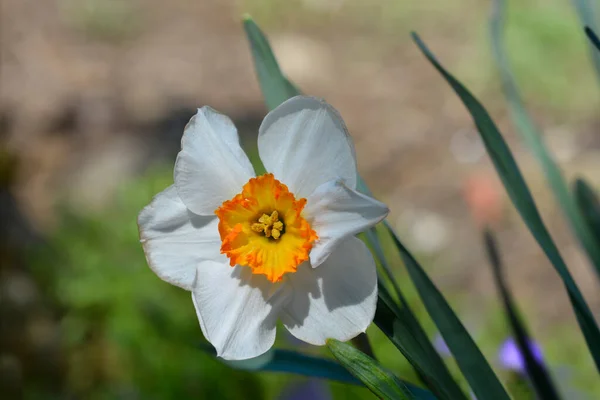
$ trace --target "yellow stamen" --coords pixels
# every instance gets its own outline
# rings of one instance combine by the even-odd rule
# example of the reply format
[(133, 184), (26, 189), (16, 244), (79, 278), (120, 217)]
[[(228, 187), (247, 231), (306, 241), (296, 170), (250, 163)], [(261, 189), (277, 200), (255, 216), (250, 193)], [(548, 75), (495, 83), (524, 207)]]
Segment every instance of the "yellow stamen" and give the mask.
[(277, 238), (278, 240), (281, 234), (281, 231), (274, 229), (273, 229), (271, 233), (272, 237), (277, 240)]
[(264, 214), (259, 218), (259, 222), (251, 225), (252, 230), (258, 233), (263, 233), (267, 238), (271, 237), (278, 240), (281, 235), (283, 228), (283, 222), (278, 219), (278, 213), (275, 209), (270, 215)]

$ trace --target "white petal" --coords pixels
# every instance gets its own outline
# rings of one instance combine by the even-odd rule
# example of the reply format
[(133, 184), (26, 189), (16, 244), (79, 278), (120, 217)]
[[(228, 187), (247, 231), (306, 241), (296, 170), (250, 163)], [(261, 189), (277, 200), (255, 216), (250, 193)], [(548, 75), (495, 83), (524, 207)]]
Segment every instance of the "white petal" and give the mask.
[(353, 237), (341, 243), (321, 267), (312, 269), (308, 263), (302, 264), (294, 274), (290, 274), (288, 279), (293, 291), (292, 301), (285, 307), (281, 315), (282, 322), (292, 335), (301, 340), (316, 345), (324, 345), (328, 338), (346, 341), (365, 331), (373, 319), (377, 301), (377, 278), (375, 264), (369, 251), (362, 241)]
[(199, 216), (189, 211), (179, 198), (176, 188), (174, 184), (154, 197), (151, 203), (140, 212), (138, 219), (140, 236), (149, 266), (161, 279), (188, 290), (192, 288), (198, 263), (203, 260), (221, 260), (225, 257), (219, 253), (221, 242), (217, 227), (218, 221), (216, 217)]
[(321, 184), (341, 177), (350, 188), (355, 188), (357, 176), (354, 148), (346, 127), (339, 113), (331, 106), (322, 100), (310, 97), (298, 96), (288, 100), (269, 113), (260, 126), (258, 141), (259, 154), (267, 171), (272, 172), (276, 178), (286, 184), (297, 197), (307, 197)]
[(196, 281), (192, 295), (202, 331), (206, 338), (216, 349), (218, 356), (230, 360), (241, 360), (256, 357), (266, 352), (274, 343), (276, 331), (276, 323), (280, 310), (289, 299), (289, 286), (282, 283), (273, 284), (262, 275), (252, 274), (250, 267), (237, 266), (232, 268), (228, 264), (205, 261), (198, 266)]
[(349, 188), (340, 179), (320, 185), (308, 198), (305, 213), (306, 217), (317, 234), (319, 238), (310, 253), (310, 260), (313, 268), (322, 264), (341, 242), (373, 226), (385, 218), (389, 212), (388, 206), (370, 197)]
[(202, 107), (186, 126), (182, 140), (182, 148), (177, 157), (174, 174), (175, 184), (182, 201), (193, 212), (200, 215), (213, 215), (215, 210), (226, 200), (230, 199), (241, 191), (242, 187), (255, 174), (248, 158), (240, 146), (236, 128), (230, 119), (209, 107)]

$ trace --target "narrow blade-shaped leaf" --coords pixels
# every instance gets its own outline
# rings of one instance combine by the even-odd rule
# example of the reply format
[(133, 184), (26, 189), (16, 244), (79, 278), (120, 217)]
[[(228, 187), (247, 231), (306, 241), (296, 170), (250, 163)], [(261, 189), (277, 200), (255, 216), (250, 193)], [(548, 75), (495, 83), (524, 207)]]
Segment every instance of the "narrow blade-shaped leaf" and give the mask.
[[(383, 269), (385, 275), (392, 284), (400, 302), (400, 305), (394, 301), (389, 293), (387, 288), (380, 278), (378, 283), (380, 300), (378, 304), (387, 303), (383, 305), (389, 312), (381, 312), (376, 315), (374, 321), (409, 361), (422, 381), (431, 383), (436, 393), (440, 393), (440, 398), (464, 398), (459, 386), (455, 383), (445, 364), (430, 342), (424, 330), (414, 315), (405, 297), (393, 276), (391, 268), (383, 252), (379, 237), (375, 228), (371, 228), (365, 235), (368, 243), (371, 247), (375, 257)], [(410, 332), (409, 336), (398, 335), (393, 326), (406, 326)], [(405, 345), (406, 342), (419, 344), (415, 346)], [(394, 319), (402, 320), (402, 323), (394, 324)], [(418, 359), (424, 360), (424, 364), (419, 364)]]
[(360, 381), (356, 380), (345, 368), (331, 360), (307, 355), (293, 351), (280, 349), (276, 349), (273, 358), (269, 363), (262, 367), (263, 371), (281, 372), (297, 374), (353, 384), (361, 384)]
[(267, 39), (263, 33), (253, 20), (249, 16), (245, 16), (243, 23), (250, 44), (255, 66), (259, 81), (267, 106), (270, 111), (286, 100), (300, 94), (299, 90), (283, 75), (280, 69)]
[[(591, 2), (588, 0), (571, 0), (574, 6), (577, 14), (581, 22), (581, 26), (586, 26), (597, 31), (597, 26), (595, 18), (596, 14), (596, 10), (593, 2)], [(593, 43), (590, 43), (589, 48), (590, 56), (596, 72), (596, 75), (600, 83), (600, 52), (597, 52), (594, 48)]]
[(586, 26), (585, 28), (585, 32), (593, 46), (600, 52), (600, 39), (598, 36), (590, 27)]
[(519, 132), (532, 152), (541, 164), (547, 180), (564, 213), (567, 217), (573, 231), (577, 237), (594, 266), (596, 273), (600, 278), (600, 248), (597, 244), (588, 226), (578, 211), (575, 201), (561, 172), (546, 146), (539, 131), (525, 109), (524, 103), (520, 94), (505, 51), (502, 38), (503, 34), (506, 4), (506, 0), (494, 0), (490, 23), (490, 29), (493, 54), (501, 77), (505, 94), (507, 98), (512, 118)]
[(398, 399), (405, 400), (417, 399), (432, 400), (437, 398), (432, 393), (407, 382), (403, 382), (393, 374), (381, 366), (373, 359), (350, 345), (330, 338), (327, 342), (328, 347), (336, 359), (379, 398), (394, 400)]
[(600, 199), (592, 187), (580, 178), (575, 181), (574, 189), (574, 193), (578, 207), (584, 219), (593, 233), (598, 247), (600, 247)]
[(520, 318), (515, 304), (509, 291), (505, 281), (502, 269), (502, 264), (494, 236), (490, 230), (484, 231), (484, 241), (488, 256), (493, 269), (494, 279), (503, 303), (508, 320), (520, 351), (523, 356), (526, 371), (537, 394), (539, 399), (552, 400), (559, 400), (560, 398), (552, 380), (544, 365), (534, 355), (530, 344), (533, 343), (530, 338), (528, 333)]
[[(384, 272), (387, 279), (390, 282), (401, 302), (406, 305), (403, 295), (393, 273), (392, 269), (385, 256), (383, 250), (380, 240), (375, 227), (372, 227), (365, 233), (366, 241), (371, 247), (376, 259), (379, 263)], [(357, 190), (369, 196), (374, 197), (372, 193), (360, 175), (359, 174), (357, 184)]]
[(407, 303), (403, 294), (400, 288), (393, 275), (392, 269), (384, 254), (382, 246), (376, 231), (375, 227), (368, 230), (365, 234), (366, 239), (371, 248), (376, 260), (378, 261), (382, 268), (387, 279), (392, 285), (396, 294), (403, 305), (407, 306)]
[(443, 296), (435, 286), (423, 269), (400, 241), (389, 225), (387, 225), (390, 233), (414, 284), (428, 312), (455, 358), (459, 367), (477, 398), (486, 399), (496, 399), (509, 400), (508, 395), (487, 361)]
[(538, 243), (561, 277), (566, 288), (578, 322), (597, 367), (600, 371), (600, 331), (588, 306), (576, 283), (569, 272), (565, 263), (541, 218), (531, 194), (513, 157), (511, 152), (495, 124), (485, 109), (479, 102), (464, 86), (445, 70), (417, 35), (413, 32), (413, 39), (425, 56), (452, 87), (471, 114), (485, 146), (511, 200), (527, 226)]
[(394, 302), (385, 287), (379, 287), (379, 297), (374, 322), (378, 327), (392, 342), (400, 351), (413, 367), (429, 389), (441, 399), (465, 399), (464, 395), (452, 377), (445, 364), (428, 339), (422, 328), (407, 305), (399, 306)]
[[(362, 386), (362, 382), (357, 379), (347, 371), (344, 367), (332, 360), (300, 353), (295, 351), (279, 349), (271, 349), (269, 352), (254, 359), (238, 361), (225, 361), (225, 363), (233, 368), (246, 370), (275, 372), (295, 374), (310, 377), (329, 380)], [(216, 356), (215, 349), (208, 345), (201, 345), (200, 348), (204, 351)]]

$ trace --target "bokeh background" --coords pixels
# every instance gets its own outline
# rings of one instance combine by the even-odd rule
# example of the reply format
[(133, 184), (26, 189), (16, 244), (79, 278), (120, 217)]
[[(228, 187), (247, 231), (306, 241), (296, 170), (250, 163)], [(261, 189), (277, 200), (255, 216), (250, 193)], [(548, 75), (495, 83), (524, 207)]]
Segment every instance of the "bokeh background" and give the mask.
[[(599, 284), (547, 188), (539, 166), (514, 133), (490, 53), (487, 26), (491, 2), (478, 0), (238, 0), (0, 0), (0, 392), (3, 398), (82, 398), (167, 399), (171, 398), (286, 399), (371, 398), (366, 389), (273, 373), (253, 373), (230, 369), (201, 350), (203, 340), (188, 293), (160, 281), (147, 267), (138, 239), (136, 216), (152, 196), (172, 183), (172, 170), (183, 128), (197, 107), (209, 105), (234, 119), (246, 150), (256, 156), (256, 131), (266, 112), (254, 72), (240, 17), (249, 12), (268, 35), (284, 72), (306, 93), (323, 97), (341, 112), (355, 141), (360, 172), (374, 192), (391, 207), (390, 221), (447, 297), (489, 359), (510, 386), (510, 374), (501, 370), (496, 351), (509, 334), (482, 247), (480, 228), (485, 222), (497, 229), (512, 288), (534, 336), (539, 340), (552, 373), (570, 398), (598, 398), (600, 386), (560, 280), (510, 205), (463, 105), (410, 41), (409, 31), (416, 30), (449, 69), (482, 100), (507, 137), (555, 240), (596, 315), (600, 312)], [(600, 90), (577, 17), (569, 0), (509, 0), (507, 48), (529, 108), (569, 181), (581, 175), (600, 187)], [(379, 360), (406, 379), (417, 381), (407, 362), (374, 326), (368, 332)], [(396, 275), (433, 339), (436, 333), (397, 259)], [(326, 356), (327, 350), (302, 346), (281, 332), (277, 345)]]

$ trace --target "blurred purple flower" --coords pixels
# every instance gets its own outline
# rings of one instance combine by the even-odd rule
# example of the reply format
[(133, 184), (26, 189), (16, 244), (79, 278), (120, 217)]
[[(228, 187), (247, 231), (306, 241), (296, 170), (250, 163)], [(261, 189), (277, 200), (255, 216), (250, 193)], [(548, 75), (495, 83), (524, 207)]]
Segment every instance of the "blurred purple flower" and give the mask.
[(278, 397), (279, 400), (331, 400), (332, 398), (328, 385), (324, 382), (314, 379), (312, 379), (307, 381), (290, 385), (284, 389)]
[(450, 350), (442, 336), (438, 333), (435, 337), (433, 343), (434, 347), (439, 354), (444, 357), (448, 357), (452, 356), (452, 354)]
[[(498, 356), (501, 366), (506, 369), (521, 373), (525, 373), (525, 361), (516, 341), (512, 338), (508, 338), (501, 346), (498, 353)], [(540, 363), (543, 363), (542, 351), (539, 345), (533, 341), (529, 341), (529, 346), (535, 359)]]

